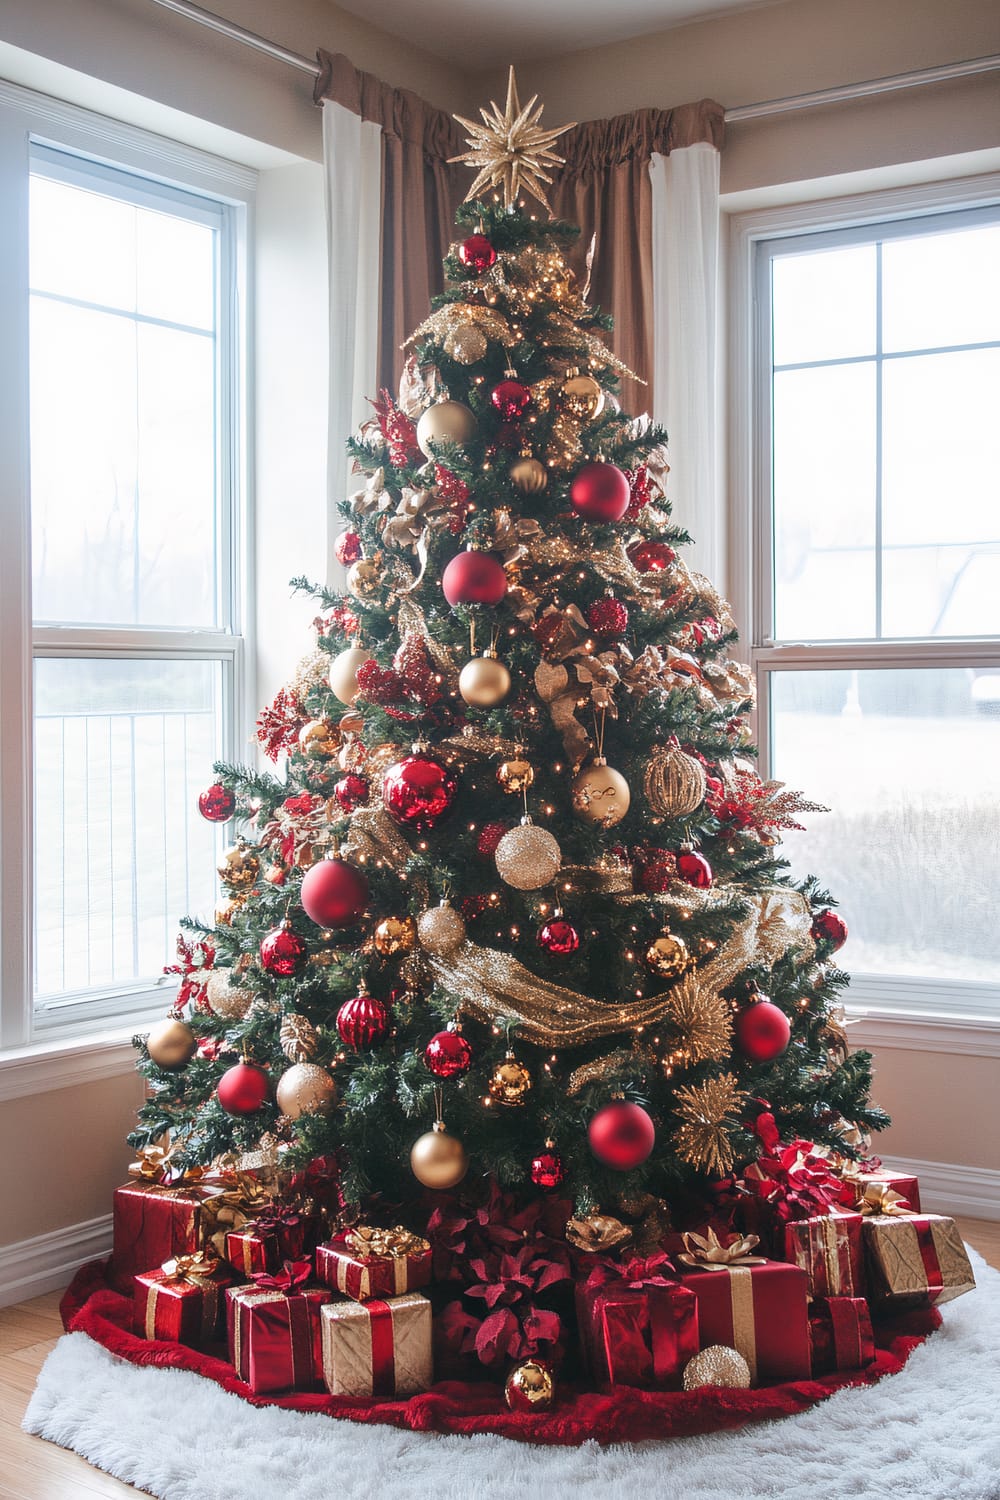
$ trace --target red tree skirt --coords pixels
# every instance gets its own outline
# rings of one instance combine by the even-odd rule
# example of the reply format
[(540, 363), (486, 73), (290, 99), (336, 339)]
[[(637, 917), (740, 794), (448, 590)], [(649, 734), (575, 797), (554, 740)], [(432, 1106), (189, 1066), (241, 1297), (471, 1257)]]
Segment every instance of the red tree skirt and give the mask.
[(110, 1352), (136, 1365), (185, 1369), (201, 1375), (255, 1405), (273, 1405), (304, 1412), (318, 1412), (363, 1423), (377, 1422), (414, 1430), (468, 1435), (485, 1432), (536, 1443), (574, 1445), (588, 1440), (609, 1443), (691, 1435), (800, 1412), (844, 1387), (866, 1385), (899, 1371), (912, 1351), (940, 1324), (940, 1313), (929, 1307), (875, 1325), (877, 1361), (866, 1370), (839, 1373), (752, 1390), (707, 1389), (690, 1392), (656, 1392), (618, 1386), (605, 1395), (559, 1380), (559, 1399), (550, 1411), (528, 1415), (507, 1411), (499, 1385), (489, 1382), (439, 1382), (429, 1391), (406, 1400), (384, 1401), (295, 1393), (274, 1397), (255, 1397), (227, 1361), (175, 1343), (143, 1340), (132, 1333), (132, 1300), (110, 1287), (106, 1263), (94, 1262), (79, 1269), (59, 1308), (67, 1331), (83, 1331)]

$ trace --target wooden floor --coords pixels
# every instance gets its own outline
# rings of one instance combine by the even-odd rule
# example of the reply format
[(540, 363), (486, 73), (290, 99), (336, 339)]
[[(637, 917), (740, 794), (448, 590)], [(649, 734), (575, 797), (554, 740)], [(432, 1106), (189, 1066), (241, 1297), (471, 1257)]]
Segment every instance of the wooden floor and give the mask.
[[(116, 1496), (134, 1495), (139, 1492), (97, 1470), (73, 1454), (21, 1432), (20, 1422), (42, 1363), (62, 1331), (58, 1315), (59, 1293), (52, 1293), (0, 1311), (0, 1500), (63, 1500), (67, 1497)], [(1000, 1269), (1000, 1223), (965, 1219), (958, 1220), (964, 1236), (992, 1266)]]

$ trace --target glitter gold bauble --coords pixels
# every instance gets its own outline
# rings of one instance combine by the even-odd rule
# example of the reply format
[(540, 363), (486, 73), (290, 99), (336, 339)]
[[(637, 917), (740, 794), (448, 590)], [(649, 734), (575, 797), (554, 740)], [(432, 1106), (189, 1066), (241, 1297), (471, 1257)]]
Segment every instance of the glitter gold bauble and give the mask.
[(665, 818), (677, 818), (689, 816), (702, 804), (706, 789), (706, 773), (703, 765), (676, 745), (657, 746), (650, 755), (644, 778), (644, 792), (652, 813)]
[(551, 833), (526, 821), (508, 831), (499, 842), (494, 856), (498, 872), (505, 883), (519, 890), (538, 890), (552, 881), (558, 872), (561, 864), (561, 851), (558, 843)]
[(403, 752), (400, 745), (390, 742), (382, 742), (364, 753), (363, 769), (365, 773), (373, 783), (379, 782), (387, 769), (398, 761)]
[(475, 434), (477, 425), (475, 417), (469, 407), (457, 401), (445, 400), (436, 403), (424, 411), (418, 422), (416, 431), (418, 446), (426, 458), (430, 459), (434, 457), (432, 446), (447, 443), (453, 443), (463, 448)]
[(577, 816), (583, 820), (607, 828), (613, 827), (625, 817), (630, 805), (630, 789), (625, 777), (599, 757), (576, 775), (572, 784), (572, 807)]
[(218, 873), (221, 880), (232, 892), (246, 892), (253, 886), (260, 872), (259, 859), (246, 843), (241, 841), (224, 852), (218, 867)]
[(372, 659), (372, 654), (362, 647), (348, 647), (341, 651), (331, 662), (329, 672), (330, 687), (337, 698), (346, 705), (353, 705), (359, 694), (357, 672), (362, 664)]
[(155, 1024), (146, 1037), (146, 1049), (151, 1059), (160, 1067), (169, 1070), (176, 1070), (185, 1066), (194, 1055), (197, 1047), (197, 1040), (191, 1027), (181, 1020), (168, 1017)]
[(461, 914), (445, 901), (422, 913), (417, 922), (417, 934), (421, 947), (433, 956), (445, 957), (455, 952), (466, 938), (466, 924)]
[(389, 957), (409, 953), (413, 948), (417, 940), (417, 924), (412, 916), (385, 918), (376, 926), (373, 939), (376, 952), (383, 957)]
[(740, 1389), (748, 1389), (751, 1384), (750, 1370), (746, 1360), (733, 1348), (720, 1345), (711, 1345), (701, 1351), (686, 1363), (683, 1373), (683, 1390), (691, 1390), (710, 1386)]
[(520, 757), (502, 762), (496, 773), (497, 781), (506, 793), (513, 795), (521, 794), (533, 784), (535, 777), (534, 767), (528, 760)]
[(376, 597), (381, 587), (382, 571), (376, 562), (370, 558), (361, 558), (350, 566), (347, 573), (346, 584), (349, 593), (358, 600), (367, 601)]
[(306, 723), (299, 732), (298, 741), (300, 751), (309, 758), (326, 758), (335, 754), (341, 742), (341, 730), (324, 719), (316, 719)]
[(525, 1103), (527, 1093), (532, 1087), (531, 1075), (526, 1066), (518, 1060), (513, 1052), (508, 1050), (503, 1061), (494, 1069), (488, 1085), (489, 1095), (497, 1102), (506, 1106), (519, 1106)]
[(488, 342), (481, 330), (472, 323), (463, 323), (452, 329), (445, 338), (443, 347), (446, 354), (457, 362), (467, 366), (478, 362), (487, 354)]
[(510, 674), (505, 664), (498, 659), (495, 653), (488, 651), (466, 663), (460, 674), (458, 684), (460, 693), (464, 701), (471, 706), (491, 708), (502, 702), (510, 690), (511, 684)]
[(309, 1062), (299, 1062), (284, 1072), (278, 1082), (276, 1092), (276, 1100), (279, 1110), (293, 1120), (304, 1114), (327, 1115), (336, 1105), (337, 1094), (335, 1081), (325, 1068)]
[(419, 1182), (425, 1187), (438, 1190), (450, 1189), (462, 1181), (468, 1169), (468, 1159), (464, 1146), (457, 1138), (449, 1135), (442, 1121), (437, 1121), (432, 1130), (420, 1136), (412, 1147), (410, 1157), (411, 1170)]
[(682, 976), (691, 965), (691, 958), (684, 940), (674, 934), (665, 931), (650, 944), (646, 951), (645, 961), (650, 970), (660, 978), (673, 979)]
[(548, 484), (548, 470), (536, 457), (524, 456), (514, 462), (509, 471), (509, 477), (513, 485), (523, 494), (534, 494), (543, 492)]
[(548, 1410), (554, 1402), (556, 1389), (554, 1374), (547, 1365), (537, 1360), (527, 1360), (518, 1365), (509, 1375), (505, 1384), (505, 1401), (511, 1411), (535, 1412)]
[(598, 381), (591, 375), (571, 370), (560, 388), (559, 397), (563, 409), (577, 421), (591, 421), (601, 414), (605, 400), (604, 393)]
[(305, 1017), (296, 1013), (289, 1013), (282, 1018), (279, 1031), (280, 1045), (285, 1056), (294, 1063), (307, 1062), (313, 1058), (318, 1050), (319, 1042), (319, 1035), (315, 1026)]
[(218, 968), (210, 971), (206, 985), (206, 996), (212, 1012), (216, 1015), (227, 1019), (241, 1019), (247, 1012), (254, 998), (254, 992), (233, 983), (234, 978), (233, 971), (228, 968)]

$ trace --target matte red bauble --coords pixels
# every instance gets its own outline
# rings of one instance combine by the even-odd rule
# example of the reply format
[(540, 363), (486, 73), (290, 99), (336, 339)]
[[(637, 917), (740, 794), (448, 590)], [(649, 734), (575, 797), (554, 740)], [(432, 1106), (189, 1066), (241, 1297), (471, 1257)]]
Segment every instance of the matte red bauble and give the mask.
[(787, 1048), (791, 1033), (790, 1023), (784, 1012), (770, 1000), (762, 999), (751, 1004), (736, 1017), (734, 1024), (734, 1038), (739, 1049), (748, 1060), (758, 1063), (770, 1062)]
[(552, 1148), (552, 1143), (547, 1142), (545, 1149), (533, 1158), (530, 1169), (530, 1180), (535, 1186), (547, 1191), (557, 1188), (563, 1183), (565, 1173), (562, 1159), (558, 1152)]
[(432, 1037), (425, 1048), (424, 1057), (426, 1066), (437, 1078), (448, 1079), (466, 1072), (471, 1064), (472, 1058), (472, 1048), (460, 1031), (454, 1030), (442, 1030)]
[(385, 808), (398, 824), (422, 831), (431, 831), (450, 808), (457, 792), (458, 782), (452, 771), (429, 754), (415, 752), (388, 768), (384, 776), (382, 791)]
[(500, 382), (491, 392), (491, 404), (505, 421), (517, 421), (523, 414), (531, 399), (531, 388), (516, 379), (509, 378)]
[(540, 947), (551, 954), (559, 956), (571, 954), (579, 948), (580, 940), (578, 932), (571, 923), (563, 919), (555, 919), (546, 923), (540, 928), (537, 938)]
[(336, 560), (345, 567), (349, 566), (358, 560), (362, 554), (362, 545), (360, 536), (355, 531), (347, 531), (339, 535), (334, 542), (334, 552)]
[(816, 914), (812, 922), (811, 933), (815, 941), (829, 943), (835, 951), (843, 946), (848, 936), (848, 927), (843, 918), (833, 910), (827, 909)]
[(497, 605), (506, 595), (508, 583), (506, 572), (497, 558), (489, 553), (470, 549), (456, 555), (447, 565), (442, 576), (442, 588), (449, 605), (476, 604)]
[(211, 786), (198, 797), (198, 808), (200, 813), (207, 821), (220, 823), (227, 821), (232, 817), (236, 809), (236, 797), (219, 782)]
[(226, 1071), (219, 1080), (217, 1091), (219, 1103), (226, 1112), (233, 1115), (249, 1115), (259, 1110), (268, 1098), (270, 1085), (267, 1073), (255, 1064), (239, 1063)]
[(646, 1160), (652, 1151), (655, 1141), (655, 1129), (649, 1114), (636, 1103), (624, 1100), (615, 1100), (599, 1110), (592, 1119), (588, 1128), (588, 1139), (593, 1154), (602, 1164), (621, 1171), (632, 1170)]
[(277, 977), (293, 977), (301, 966), (306, 954), (306, 944), (291, 928), (291, 924), (286, 922), (270, 933), (261, 941), (259, 949), (261, 964), (265, 971)]
[(489, 240), (483, 234), (474, 234), (466, 239), (459, 247), (458, 256), (462, 264), (477, 274), (489, 269), (496, 262), (497, 252)]
[(612, 597), (604, 597), (593, 602), (588, 608), (586, 614), (587, 622), (596, 633), (602, 635), (623, 635), (628, 628), (629, 618), (627, 607), (619, 600)]
[(312, 866), (303, 878), (300, 894), (300, 901), (308, 916), (320, 927), (338, 929), (353, 926), (362, 916), (369, 900), (369, 883), (365, 873), (345, 860), (336, 858), (325, 858)]
[(341, 809), (346, 813), (351, 813), (367, 801), (370, 788), (368, 778), (356, 773), (349, 773), (338, 781), (333, 788), (333, 795)]
[(641, 573), (666, 571), (676, 559), (676, 552), (668, 544), (650, 540), (646, 540), (635, 543), (627, 549), (627, 555), (637, 571)]
[(337, 1013), (336, 1024), (342, 1042), (356, 1051), (368, 1050), (382, 1040), (386, 1033), (388, 1021), (387, 1011), (383, 1002), (367, 993), (363, 993), (343, 1003)]
[(628, 509), (630, 494), (628, 481), (622, 470), (611, 464), (600, 462), (591, 462), (583, 466), (576, 474), (570, 487), (569, 497), (574, 510), (585, 519), (600, 523), (608, 523), (620, 520)]
[(477, 838), (477, 853), (482, 859), (492, 860), (500, 841), (509, 830), (509, 825), (499, 821), (491, 821), (483, 826)]
[(677, 854), (676, 863), (678, 876), (691, 886), (704, 890), (713, 884), (713, 873), (710, 865), (706, 858), (693, 848), (684, 848)]

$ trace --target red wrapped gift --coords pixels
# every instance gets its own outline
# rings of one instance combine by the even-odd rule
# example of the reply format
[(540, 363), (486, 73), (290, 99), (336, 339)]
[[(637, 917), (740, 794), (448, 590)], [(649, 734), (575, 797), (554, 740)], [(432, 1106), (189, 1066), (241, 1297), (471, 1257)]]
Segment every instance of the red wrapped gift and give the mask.
[(602, 1260), (576, 1288), (577, 1315), (582, 1345), (593, 1376), (599, 1382), (655, 1389), (679, 1389), (685, 1364), (699, 1351), (698, 1308), (696, 1295), (662, 1273), (673, 1268), (666, 1256), (656, 1255), (646, 1260), (633, 1260), (621, 1265)]
[(253, 1286), (232, 1287), (226, 1292), (229, 1356), (238, 1374), (257, 1395), (287, 1390), (308, 1391), (321, 1386), (323, 1376), (320, 1307), (332, 1299), (329, 1289), (307, 1284), (311, 1269), (310, 1262), (287, 1263), (280, 1273), (258, 1275)]
[(189, 1181), (175, 1187), (139, 1178), (115, 1190), (113, 1209), (113, 1278), (120, 1289), (131, 1291), (134, 1277), (179, 1255), (196, 1253), (206, 1238), (202, 1214), (205, 1203), (217, 1195), (217, 1188)]
[(874, 1362), (876, 1354), (871, 1318), (867, 1302), (863, 1297), (833, 1297), (828, 1299), (818, 1299), (812, 1306), (809, 1322), (813, 1373), (818, 1374), (833, 1370), (860, 1369)]
[(864, 1292), (864, 1260), (862, 1238), (862, 1214), (834, 1210), (829, 1213), (784, 1225), (784, 1260), (804, 1268), (809, 1278), (809, 1294), (811, 1298), (830, 1297), (856, 1297)]
[(276, 1239), (278, 1261), (299, 1260), (310, 1254), (314, 1247), (322, 1227), (321, 1215), (311, 1206), (273, 1199), (260, 1208), (253, 1217), (252, 1228), (257, 1233), (271, 1235)]
[(316, 1253), (316, 1275), (327, 1285), (356, 1301), (399, 1296), (430, 1284), (432, 1269), (432, 1252), (428, 1241), (399, 1226), (389, 1230), (358, 1226), (319, 1246)]
[(846, 1172), (844, 1178), (845, 1189), (844, 1200), (865, 1215), (881, 1213), (886, 1203), (919, 1214), (921, 1210), (918, 1180), (914, 1176), (883, 1170), (872, 1172), (862, 1172), (851, 1169)]
[(182, 1255), (166, 1262), (161, 1268), (134, 1277), (134, 1330), (142, 1338), (172, 1341), (200, 1349), (219, 1336), (223, 1294), (231, 1279), (213, 1256), (200, 1252), (190, 1255)]
[(224, 1257), (238, 1272), (249, 1278), (256, 1274), (275, 1270), (281, 1261), (277, 1236), (259, 1231), (256, 1227), (248, 1226), (242, 1230), (226, 1232), (224, 1239)]
[(428, 1388), (433, 1378), (431, 1303), (421, 1293), (413, 1292), (394, 1299), (371, 1299), (362, 1304), (351, 1300), (333, 1300), (321, 1310), (324, 1379), (331, 1394), (370, 1397), (399, 1397), (413, 1395)]
[(679, 1258), (686, 1267), (680, 1281), (697, 1296), (700, 1347), (719, 1345), (735, 1348), (748, 1363), (753, 1384), (809, 1378), (811, 1366), (808, 1320), (808, 1279), (805, 1270), (787, 1263), (769, 1260), (750, 1254), (757, 1242), (755, 1236), (739, 1237), (723, 1246), (711, 1229), (706, 1236), (685, 1234), (685, 1253)]
[(951, 1300), (975, 1288), (975, 1279), (961, 1236), (953, 1219), (942, 1216), (908, 1214), (897, 1209), (893, 1212), (863, 1219), (864, 1242), (872, 1286), (877, 1301), (895, 1304), (902, 1299), (938, 1303)]

